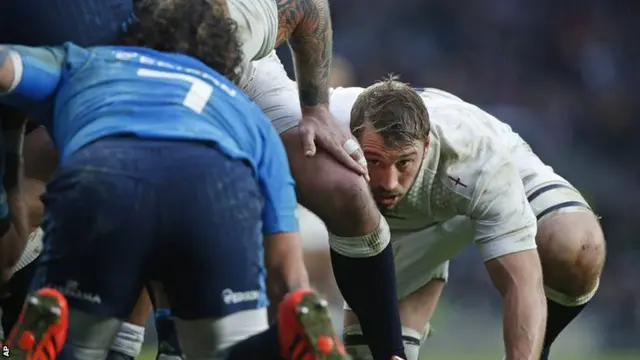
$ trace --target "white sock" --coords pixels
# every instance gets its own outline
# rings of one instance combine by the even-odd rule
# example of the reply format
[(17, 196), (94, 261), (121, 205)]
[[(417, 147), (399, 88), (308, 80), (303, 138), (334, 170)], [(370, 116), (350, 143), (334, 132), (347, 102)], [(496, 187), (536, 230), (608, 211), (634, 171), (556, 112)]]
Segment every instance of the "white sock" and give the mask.
[(123, 322), (110, 349), (113, 351), (121, 353), (135, 358), (140, 354), (142, 345), (144, 341), (145, 328), (140, 326), (124, 322)]
[(406, 360), (418, 360), (420, 351), (422, 334), (419, 332), (404, 326), (402, 326), (402, 333), (403, 337), (410, 337), (412, 341), (404, 340), (405, 355), (407, 356)]

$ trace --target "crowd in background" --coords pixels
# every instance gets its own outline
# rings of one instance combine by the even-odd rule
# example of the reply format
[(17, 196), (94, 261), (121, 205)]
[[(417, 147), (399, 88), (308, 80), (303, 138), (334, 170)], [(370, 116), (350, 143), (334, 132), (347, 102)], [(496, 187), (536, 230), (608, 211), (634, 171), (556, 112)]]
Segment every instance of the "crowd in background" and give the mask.
[[(390, 73), (401, 74), (401, 79), (418, 87), (437, 87), (451, 92), (482, 107), (509, 124), (525, 138), (542, 158), (581, 190), (601, 217), (608, 243), (608, 260), (599, 293), (585, 313), (601, 328), (604, 345), (615, 348), (640, 348), (640, 189), (640, 122), (635, 120), (640, 109), (637, 87), (640, 77), (640, 26), (634, 24), (640, 15), (640, 2), (611, 0), (472, 0), (456, 1), (434, 0), (351, 0), (332, 2), (335, 56), (333, 78), (334, 86), (366, 86)], [(499, 300), (493, 292), (477, 255), (471, 250), (454, 261), (447, 300), (473, 309), (499, 312)], [(282, 57), (290, 70), (288, 55)]]

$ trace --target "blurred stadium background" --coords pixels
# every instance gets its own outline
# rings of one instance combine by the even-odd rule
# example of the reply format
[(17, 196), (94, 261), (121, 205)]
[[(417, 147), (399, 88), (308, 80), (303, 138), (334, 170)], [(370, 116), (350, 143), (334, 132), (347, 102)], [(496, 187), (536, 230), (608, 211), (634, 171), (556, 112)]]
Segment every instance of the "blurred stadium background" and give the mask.
[[(608, 261), (598, 294), (576, 323), (566, 330), (554, 347), (554, 360), (615, 360), (640, 359), (640, 208), (640, 179), (639, 102), (636, 88), (640, 79), (640, 26), (634, 24), (640, 14), (640, 2), (619, 0), (350, 0), (331, 1), (334, 25), (335, 53), (332, 86), (365, 86), (392, 72), (417, 87), (439, 87), (479, 105), (509, 124), (526, 139), (541, 157), (581, 190), (601, 217), (608, 244)], [(472, 247), (453, 262), (450, 283), (433, 322), (435, 334), (426, 345), (426, 358), (446, 360), (496, 360), (501, 358), (501, 338), (500, 301), (488, 280), (479, 258)], [(330, 299), (336, 314), (336, 325), (340, 327), (340, 296), (335, 287), (328, 259), (325, 230), (317, 218), (303, 210), (300, 217), (307, 225), (303, 230), (309, 270), (314, 285)], [(279, 49), (287, 68), (292, 69), (287, 49)], [(154, 348), (154, 332), (150, 326), (148, 333), (150, 350)], [(152, 357), (155, 353), (146, 351), (143, 358)]]

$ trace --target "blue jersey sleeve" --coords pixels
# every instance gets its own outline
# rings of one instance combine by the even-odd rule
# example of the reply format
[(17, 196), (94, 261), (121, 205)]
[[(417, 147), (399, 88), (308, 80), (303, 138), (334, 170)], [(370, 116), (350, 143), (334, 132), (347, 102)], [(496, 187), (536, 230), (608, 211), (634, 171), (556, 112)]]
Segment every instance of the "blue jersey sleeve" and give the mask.
[(9, 53), (14, 62), (15, 78), (13, 86), (11, 90), (0, 97), (0, 102), (7, 105), (22, 108), (33, 106), (34, 103), (51, 103), (62, 77), (62, 72), (66, 51), (64, 47), (30, 47), (14, 45), (0, 45), (0, 52), (4, 51)]
[(280, 138), (270, 124), (265, 132), (265, 138), (263, 155), (260, 162), (257, 164), (259, 180), (262, 192), (265, 199), (265, 206), (263, 216), (263, 233), (266, 235), (285, 232), (296, 232), (300, 229), (296, 213), (297, 203), (294, 182), (289, 168), (288, 161), (285, 150)]

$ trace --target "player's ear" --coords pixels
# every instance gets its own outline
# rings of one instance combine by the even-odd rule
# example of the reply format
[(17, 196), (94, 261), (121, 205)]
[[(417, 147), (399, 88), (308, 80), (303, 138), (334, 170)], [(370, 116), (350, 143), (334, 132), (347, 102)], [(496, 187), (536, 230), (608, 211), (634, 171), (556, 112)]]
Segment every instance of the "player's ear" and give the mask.
[(429, 146), (430, 142), (430, 137), (426, 137), (428, 138), (425, 140), (425, 148), (426, 150)]

